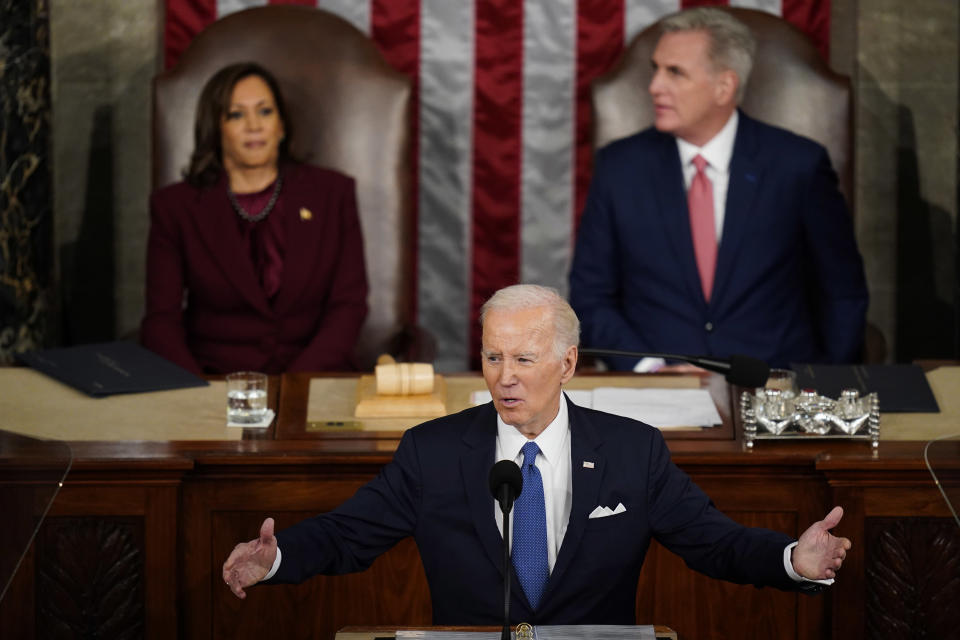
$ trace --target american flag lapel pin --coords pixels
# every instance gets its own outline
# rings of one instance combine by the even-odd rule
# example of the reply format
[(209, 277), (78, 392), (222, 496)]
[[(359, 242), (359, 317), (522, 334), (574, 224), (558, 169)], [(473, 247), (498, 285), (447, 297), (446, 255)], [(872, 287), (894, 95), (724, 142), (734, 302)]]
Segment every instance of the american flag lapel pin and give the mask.
[(308, 221), (312, 220), (313, 214), (308, 208), (302, 207), (299, 212), (300, 218), (303, 221)]
[(583, 461), (583, 468), (592, 469), (596, 468), (595, 467), (595, 463), (591, 461)]

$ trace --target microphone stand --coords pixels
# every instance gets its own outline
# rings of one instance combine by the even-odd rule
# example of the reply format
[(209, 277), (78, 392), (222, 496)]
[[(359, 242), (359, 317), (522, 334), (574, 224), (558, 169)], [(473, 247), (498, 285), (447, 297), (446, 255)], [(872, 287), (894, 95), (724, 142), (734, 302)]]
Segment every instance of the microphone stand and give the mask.
[(510, 547), (510, 514), (515, 499), (522, 491), (523, 479), (518, 465), (509, 460), (501, 460), (492, 467), (490, 474), (490, 486), (492, 494), (499, 504), (503, 517), (503, 582), (504, 604), (504, 621), (500, 640), (511, 640), (509, 615), (511, 576)]
[(503, 540), (504, 558), (503, 567), (504, 618), (501, 636), (501, 640), (511, 640), (509, 614), (510, 596), (511, 592), (510, 553), (510, 520), (509, 513), (512, 507), (512, 501), (509, 501), (509, 497), (510, 487), (505, 483), (501, 489), (502, 500), (500, 501), (500, 505), (509, 504), (511, 508), (503, 509)]
[(636, 358), (649, 357), (657, 357), (669, 360), (677, 360), (695, 365), (707, 370), (723, 374), (727, 382), (733, 385), (747, 387), (763, 387), (769, 375), (769, 366), (761, 360), (741, 355), (733, 355), (729, 358), (646, 352), (636, 352), (608, 349), (583, 348), (578, 352), (583, 356), (615, 356)]
[(638, 352), (609, 349), (599, 349), (585, 348), (579, 350), (580, 354), (591, 356), (613, 356), (639, 358), (645, 357), (656, 358), (661, 358), (665, 360), (676, 360), (693, 364), (702, 368), (724, 374), (730, 368), (730, 364), (722, 359), (698, 356), (652, 352)]

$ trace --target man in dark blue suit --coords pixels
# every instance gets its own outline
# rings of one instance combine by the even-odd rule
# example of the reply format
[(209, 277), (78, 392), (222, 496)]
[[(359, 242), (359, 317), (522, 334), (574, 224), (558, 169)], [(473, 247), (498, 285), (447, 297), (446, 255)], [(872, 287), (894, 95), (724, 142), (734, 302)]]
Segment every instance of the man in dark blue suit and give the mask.
[[(608, 145), (597, 154), (594, 177), (579, 230), (570, 280), (570, 301), (584, 325), (583, 346), (632, 351), (729, 356), (736, 353), (757, 357), (776, 367), (795, 362), (854, 362), (860, 358), (868, 297), (862, 265), (849, 215), (826, 151), (818, 143), (752, 119), (737, 108), (751, 69), (755, 43), (749, 29), (730, 14), (719, 9), (701, 8), (675, 14), (661, 21), (663, 33), (652, 55), (654, 74), (649, 87), (655, 110), (654, 127)], [(635, 368), (636, 360), (617, 359), (610, 362), (617, 369)]]
[(420, 425), (405, 432), (392, 461), (374, 479), (338, 508), (273, 535), (273, 519), (265, 519), (258, 539), (237, 545), (223, 566), (223, 578), (237, 597), (245, 597), (244, 588), (259, 582), (299, 582), (317, 574), (339, 574), (361, 571), (405, 536), (415, 537), (431, 592), (434, 623), (449, 625), (490, 625), (502, 622), (502, 517), (487, 484), (493, 462), (505, 459), (524, 463), (524, 485), (513, 516), (511, 613), (513, 620), (542, 624), (634, 624), (637, 581), (644, 557), (652, 538), (683, 557), (689, 566), (710, 576), (761, 586), (813, 590), (823, 588), (813, 580), (832, 582), (851, 542), (828, 533), (843, 516), (840, 506), (805, 531), (796, 542), (783, 533), (742, 527), (717, 511), (710, 500), (673, 462), (658, 430), (633, 420), (578, 407), (563, 395), (560, 387), (573, 376), (578, 354), (579, 322), (569, 305), (554, 290), (532, 285), (518, 285), (498, 291), (481, 309), (483, 374), (493, 402)]

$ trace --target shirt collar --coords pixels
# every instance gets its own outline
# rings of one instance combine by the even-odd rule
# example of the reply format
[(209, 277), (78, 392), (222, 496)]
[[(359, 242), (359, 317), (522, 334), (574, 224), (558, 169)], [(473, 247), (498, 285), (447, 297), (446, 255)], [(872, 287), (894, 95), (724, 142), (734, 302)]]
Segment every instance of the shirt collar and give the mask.
[[(567, 404), (564, 395), (561, 391), (557, 417), (533, 440), (539, 447), (542, 455), (553, 464), (560, 459), (569, 436), (569, 424)], [(530, 440), (514, 427), (505, 423), (499, 415), (497, 415), (498, 435), (502, 459), (516, 460), (520, 455), (522, 447)]]
[(732, 156), (738, 123), (738, 110), (734, 110), (727, 122), (717, 134), (703, 146), (699, 147), (679, 138), (676, 138), (682, 165), (684, 167), (688, 166), (699, 153), (713, 169), (721, 173), (727, 173)]

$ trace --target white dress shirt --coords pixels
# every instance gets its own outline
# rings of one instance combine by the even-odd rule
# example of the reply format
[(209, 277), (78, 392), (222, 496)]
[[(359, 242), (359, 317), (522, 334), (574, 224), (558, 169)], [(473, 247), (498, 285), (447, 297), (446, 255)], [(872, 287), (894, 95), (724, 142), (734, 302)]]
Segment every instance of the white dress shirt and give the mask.
[(738, 123), (738, 112), (735, 110), (724, 126), (714, 137), (700, 148), (680, 138), (676, 138), (683, 174), (685, 190), (689, 190), (693, 177), (697, 174), (693, 160), (698, 154), (708, 162), (705, 172), (712, 184), (716, 237), (718, 246), (721, 240), (729, 180), (729, 169), (733, 151)]
[[(540, 448), (535, 464), (541, 475), (544, 491), (547, 536), (548, 566), (552, 572), (570, 517), (572, 502), (571, 448), (567, 404), (561, 393), (557, 417), (533, 440)], [(511, 460), (521, 466), (523, 460), (522, 447), (530, 440), (514, 427), (505, 423), (498, 414), (497, 420), (498, 430), (495, 456), (497, 460)], [(503, 516), (498, 502), (493, 503), (498, 528), (503, 535)], [(514, 536), (513, 517), (515, 512), (511, 510), (511, 548)]]

